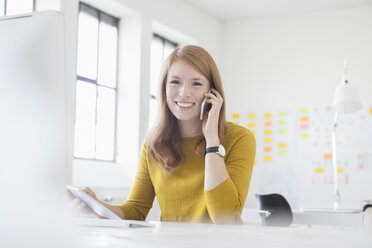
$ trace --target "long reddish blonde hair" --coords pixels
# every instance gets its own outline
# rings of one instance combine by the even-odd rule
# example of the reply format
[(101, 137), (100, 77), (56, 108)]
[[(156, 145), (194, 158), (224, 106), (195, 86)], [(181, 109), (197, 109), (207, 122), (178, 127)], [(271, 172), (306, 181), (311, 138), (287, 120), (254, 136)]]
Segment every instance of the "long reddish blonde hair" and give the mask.
[[(161, 165), (168, 173), (172, 173), (173, 169), (178, 165), (184, 155), (179, 147), (182, 138), (177, 119), (175, 117), (171, 112), (167, 104), (166, 97), (166, 83), (169, 70), (175, 61), (181, 61), (189, 65), (204, 76), (210, 83), (211, 87), (216, 89), (221, 95), (224, 100), (220, 111), (218, 129), (219, 138), (221, 139), (226, 130), (225, 103), (224, 91), (223, 91), (221, 79), (218, 69), (213, 59), (208, 52), (199, 46), (188, 45), (182, 47), (176, 48), (165, 61), (162, 68), (159, 85), (159, 94), (158, 101), (159, 105), (157, 122), (155, 126), (149, 133), (146, 140), (146, 145), (150, 159), (153, 161), (159, 161)], [(195, 147), (195, 152), (201, 156), (205, 148), (205, 140), (203, 136), (197, 143)]]

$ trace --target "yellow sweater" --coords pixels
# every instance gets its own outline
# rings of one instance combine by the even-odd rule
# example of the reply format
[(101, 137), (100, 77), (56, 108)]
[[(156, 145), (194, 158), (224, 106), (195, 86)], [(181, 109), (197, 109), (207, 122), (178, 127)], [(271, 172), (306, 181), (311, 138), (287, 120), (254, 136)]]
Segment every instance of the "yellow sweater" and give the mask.
[(200, 136), (183, 139), (182, 147), (185, 159), (177, 166), (172, 174), (168, 174), (159, 164), (150, 163), (145, 144), (141, 148), (139, 165), (135, 181), (128, 198), (124, 204), (119, 205), (123, 212), (126, 219), (139, 220), (145, 220), (148, 213), (152, 206), (155, 195), (158, 200), (161, 212), (160, 221), (201, 222), (212, 223), (243, 223), (240, 217), (246, 198), (250, 182), (256, 150), (255, 138), (249, 130), (245, 128), (232, 123), (227, 123), (227, 131), (221, 142), (226, 149), (225, 164), (230, 178), (223, 182), (214, 189), (207, 191), (204, 190), (204, 158), (195, 153), (195, 146)]

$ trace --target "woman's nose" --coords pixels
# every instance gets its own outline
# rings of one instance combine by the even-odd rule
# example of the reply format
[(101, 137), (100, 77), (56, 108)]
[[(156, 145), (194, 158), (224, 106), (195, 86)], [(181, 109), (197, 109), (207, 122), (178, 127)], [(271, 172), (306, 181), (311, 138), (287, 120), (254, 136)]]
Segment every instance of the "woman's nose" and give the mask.
[(190, 90), (188, 86), (186, 85), (185, 85), (181, 87), (179, 91), (179, 96), (186, 97), (188, 97), (190, 94)]

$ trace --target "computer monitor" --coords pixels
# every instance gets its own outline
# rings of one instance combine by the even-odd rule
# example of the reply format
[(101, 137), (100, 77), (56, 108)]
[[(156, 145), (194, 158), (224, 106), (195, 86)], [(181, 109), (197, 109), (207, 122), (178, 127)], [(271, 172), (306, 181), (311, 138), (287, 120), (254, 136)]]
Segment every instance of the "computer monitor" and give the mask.
[(4, 247), (1, 242), (31, 242), (27, 239), (12, 239), (12, 233), (22, 232), (22, 228), (28, 229), (23, 234), (39, 235), (32, 230), (38, 230), (38, 225), (52, 219), (57, 210), (55, 203), (60, 202), (59, 199), (64, 197), (66, 164), (67, 160), (66, 149), (67, 130), (65, 55), (64, 19), (62, 14), (54, 11), (44, 11), (21, 16), (6, 16), (0, 18), (0, 117), (0, 193), (1, 197), (0, 230), (7, 232), (0, 235), (9, 239), (1, 239), (0, 247)]

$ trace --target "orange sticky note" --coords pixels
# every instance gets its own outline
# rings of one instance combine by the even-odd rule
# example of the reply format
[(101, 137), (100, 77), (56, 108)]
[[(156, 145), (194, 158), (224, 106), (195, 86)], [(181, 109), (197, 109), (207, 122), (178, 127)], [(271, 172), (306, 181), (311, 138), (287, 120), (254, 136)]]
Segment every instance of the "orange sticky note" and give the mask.
[(270, 113), (265, 113), (264, 116), (264, 118), (272, 118), (272, 114)]
[(271, 135), (272, 134), (272, 130), (268, 129), (267, 130), (266, 129), (264, 133), (266, 134), (264, 135)]
[(255, 119), (256, 117), (256, 115), (252, 113), (250, 114), (248, 114), (248, 118), (251, 119)]
[(249, 127), (251, 128), (256, 127), (256, 123), (254, 122), (249, 122), (248, 124), (248, 128)]
[(232, 116), (233, 119), (239, 119), (240, 118), (240, 114), (238, 113), (233, 113)]
[(332, 153), (327, 153), (325, 154), (324, 155), (324, 159), (327, 160), (331, 160), (332, 158)]
[(267, 162), (272, 161), (272, 156), (264, 156), (264, 161)]
[(271, 143), (272, 141), (272, 139), (270, 138), (265, 138), (264, 141), (264, 143)]
[(323, 168), (317, 167), (319, 168), (315, 168), (315, 173), (322, 174), (320, 173), (324, 173), (324, 168)]
[(286, 148), (286, 143), (285, 143), (281, 142), (283, 143), (278, 143), (278, 148)]
[(300, 118), (300, 122), (308, 122), (309, 121), (309, 117), (305, 116), (301, 117)]
[(264, 152), (271, 152), (272, 151), (272, 147), (268, 146), (266, 147), (264, 147)]
[(264, 124), (265, 127), (271, 127), (272, 125), (272, 121), (266, 121)]

